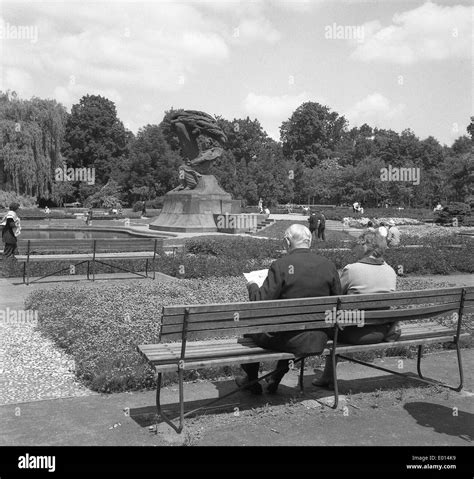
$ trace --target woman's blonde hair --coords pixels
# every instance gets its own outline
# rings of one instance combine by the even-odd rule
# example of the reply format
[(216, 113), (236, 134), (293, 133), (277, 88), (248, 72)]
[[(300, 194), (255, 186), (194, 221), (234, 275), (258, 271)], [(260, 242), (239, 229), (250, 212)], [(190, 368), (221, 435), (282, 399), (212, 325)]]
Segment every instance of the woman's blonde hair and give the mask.
[(379, 230), (366, 230), (360, 235), (358, 240), (358, 244), (366, 246), (367, 251), (367, 255), (371, 255), (375, 257), (382, 257), (387, 247), (386, 238), (380, 234)]

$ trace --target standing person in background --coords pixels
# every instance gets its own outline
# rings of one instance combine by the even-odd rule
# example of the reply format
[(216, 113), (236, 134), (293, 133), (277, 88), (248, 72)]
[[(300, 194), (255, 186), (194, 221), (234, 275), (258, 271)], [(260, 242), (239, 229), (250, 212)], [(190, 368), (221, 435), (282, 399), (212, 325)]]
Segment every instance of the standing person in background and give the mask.
[(308, 219), (310, 232), (311, 230), (313, 240), (315, 240), (317, 234), (317, 238), (325, 242), (325, 223), (326, 219), (323, 213), (318, 211), (314, 211)]
[(143, 201), (143, 203), (141, 215), (142, 217), (146, 216), (146, 201)]
[(0, 224), (2, 226), (6, 225), (7, 219), (9, 218), (13, 219), (14, 224), (13, 233), (15, 237), (18, 237), (21, 233), (21, 222), (17, 212), (20, 208), (20, 207), (19, 203), (14, 202), (9, 205), (9, 210), (3, 218)]
[(387, 224), (387, 245), (390, 246), (397, 246), (400, 244), (400, 240), (401, 234), (398, 228), (397, 228), (393, 219), (390, 219)]
[(4, 248), (3, 252), (4, 260), (7, 258), (14, 258), (14, 255), (17, 254), (17, 238), (14, 232), (15, 228), (16, 228), (14, 219), (10, 217), (6, 219), (5, 224), (2, 229), (2, 241), (4, 244)]
[(318, 226), (318, 239), (320, 239), (323, 241), (325, 241), (325, 224), (326, 218), (323, 212), (319, 212), (319, 216), (318, 221), (319, 219)]
[(3, 252), (2, 270), (1, 273), (2, 276), (7, 277), (11, 276), (10, 272), (10, 268), (14, 269), (12, 262), (16, 261), (15, 254), (19, 253), (18, 252), (17, 247), (17, 238), (15, 234), (15, 221), (11, 216), (5, 219), (5, 223), (2, 228), (2, 242), (4, 243)]
[(263, 202), (262, 198), (260, 198), (258, 204), (258, 210), (260, 214), (263, 214)]
[(88, 226), (91, 225), (93, 214), (92, 208), (89, 208), (89, 209), (86, 215), (86, 223)]
[(318, 227), (318, 219), (315, 212), (312, 212), (308, 219), (309, 226), (309, 230), (311, 234), (312, 243), (314, 244), (316, 240), (317, 231)]

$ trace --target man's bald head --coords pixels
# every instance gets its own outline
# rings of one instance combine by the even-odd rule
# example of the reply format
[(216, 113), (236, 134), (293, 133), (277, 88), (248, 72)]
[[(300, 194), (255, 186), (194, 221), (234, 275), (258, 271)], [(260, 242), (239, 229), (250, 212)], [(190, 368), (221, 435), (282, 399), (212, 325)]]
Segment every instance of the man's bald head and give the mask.
[(310, 248), (312, 236), (310, 230), (305, 226), (301, 224), (292, 224), (285, 232), (285, 237), (290, 241), (289, 249), (302, 248)]

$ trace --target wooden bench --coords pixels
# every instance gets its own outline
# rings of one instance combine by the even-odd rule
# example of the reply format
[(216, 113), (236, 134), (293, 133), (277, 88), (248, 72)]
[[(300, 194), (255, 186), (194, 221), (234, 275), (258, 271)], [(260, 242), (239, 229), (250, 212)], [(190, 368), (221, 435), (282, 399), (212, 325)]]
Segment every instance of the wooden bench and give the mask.
[[(334, 341), (329, 342), (324, 354), (330, 354), (333, 362), (339, 357), (398, 375), (404, 374), (351, 358), (345, 354), (380, 350), (402, 346), (418, 346), (417, 368), (419, 380), (432, 384), (439, 384), (457, 391), (461, 390), (463, 383), (460, 340), (469, 337), (468, 333), (461, 332), (463, 313), (474, 313), (474, 287), (376, 294), (354, 295), (221, 304), (168, 306), (162, 308), (159, 343), (138, 345), (138, 351), (155, 367), (157, 374), (156, 404), (158, 415), (179, 433), (183, 429), (184, 418), (202, 408), (184, 413), (184, 400), (183, 379), (185, 370), (282, 359), (289, 359), (301, 363), (299, 385), (303, 390), (304, 357), (297, 357), (289, 353), (273, 351), (259, 347), (249, 338), (242, 338), (244, 334), (254, 333), (334, 328)], [(398, 341), (367, 345), (353, 345), (337, 344), (338, 325), (326, 323), (327, 314), (332, 311), (363, 312), (365, 325), (398, 320), (402, 321), (402, 335)], [(423, 377), (421, 371), (421, 361), (423, 345), (433, 343), (452, 343), (456, 346), (460, 379), (459, 386), (449, 386)], [(165, 414), (160, 404), (160, 392), (163, 372), (178, 372), (180, 413), (178, 426)], [(450, 314), (454, 322), (445, 327), (435, 321), (419, 322), (436, 316)], [(333, 407), (338, 405), (337, 371), (334, 366), (335, 399)], [(237, 392), (239, 388), (211, 402), (208, 406)], [(260, 381), (274, 372), (270, 372), (250, 384)], [(358, 327), (346, 323), (344, 327)]]
[[(163, 239), (153, 238), (128, 238), (126, 239), (86, 239), (82, 240), (70, 239), (36, 239), (20, 241), (18, 245), (19, 251), (26, 251), (26, 254), (16, 256), (17, 261), (24, 262), (23, 273), (23, 282), (29, 284), (67, 270), (87, 262), (87, 279), (90, 279), (90, 268), (92, 264), (92, 280), (95, 281), (95, 264), (98, 263), (143, 277), (148, 277), (149, 260), (152, 264), (153, 278), (155, 280), (155, 264), (156, 256), (163, 247)], [(69, 266), (30, 281), (30, 264), (34, 262), (48, 262), (50, 261), (65, 261), (72, 262)], [(145, 275), (122, 267), (104, 262), (119, 259), (146, 259)]]

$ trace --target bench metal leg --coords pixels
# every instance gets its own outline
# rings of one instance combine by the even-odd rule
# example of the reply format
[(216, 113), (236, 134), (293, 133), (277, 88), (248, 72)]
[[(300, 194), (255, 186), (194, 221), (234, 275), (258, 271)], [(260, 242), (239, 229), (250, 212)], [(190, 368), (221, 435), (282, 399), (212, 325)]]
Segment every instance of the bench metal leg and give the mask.
[(332, 406), (331, 407), (336, 410), (338, 406), (339, 396), (337, 377), (337, 360), (338, 356), (333, 350), (331, 354), (332, 365), (333, 373), (334, 395), (334, 402)]
[(458, 392), (462, 390), (463, 386), (464, 377), (463, 376), (463, 371), (461, 353), (459, 343), (456, 339), (456, 350), (457, 356), (458, 368), (460, 379), (460, 383), (457, 387), (452, 386), (432, 380), (431, 381), (424, 378), (421, 372), (421, 359), (422, 355), (423, 345), (419, 345), (418, 349), (417, 366), (417, 371), (420, 378), (428, 382), (442, 386), (453, 390)]
[(304, 359), (306, 358), (302, 358), (301, 360), (299, 378), (299, 383), (300, 391), (303, 392), (304, 392)]
[[(181, 426), (177, 427), (164, 412), (161, 407), (160, 396), (162, 381), (162, 374), (161, 372), (157, 374), (156, 404), (158, 419), (156, 423), (156, 428), (158, 428), (158, 420), (161, 418), (174, 430), (178, 433), (182, 432), (183, 424), (183, 419), (184, 419), (182, 414), (180, 414), (180, 425)], [(182, 387), (180, 387), (180, 400), (181, 396)]]
[(179, 377), (179, 392), (180, 410), (180, 414), (179, 427), (177, 432), (181, 432), (183, 428), (184, 424), (184, 372), (183, 368), (180, 368), (178, 373)]
[[(459, 371), (461, 381), (459, 386), (454, 387), (436, 380), (426, 379), (421, 376), (420, 371), (418, 371), (419, 377), (408, 377), (411, 379), (423, 382), (430, 385), (434, 385), (444, 387), (458, 392), (462, 389), (463, 385), (463, 372), (462, 367), (461, 352), (458, 344), (456, 344), (457, 348), (457, 352)], [(374, 364), (361, 361), (343, 355), (339, 355), (339, 357), (355, 363), (359, 364), (393, 374), (403, 377), (406, 379), (407, 377), (406, 373), (402, 373), (375, 365)], [(420, 364), (421, 358), (419, 355), (418, 362)]]
[(423, 345), (419, 345), (418, 347), (417, 362), (417, 371), (420, 378), (424, 379), (424, 378), (421, 372), (421, 361), (423, 350)]

